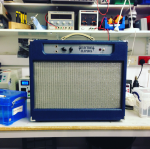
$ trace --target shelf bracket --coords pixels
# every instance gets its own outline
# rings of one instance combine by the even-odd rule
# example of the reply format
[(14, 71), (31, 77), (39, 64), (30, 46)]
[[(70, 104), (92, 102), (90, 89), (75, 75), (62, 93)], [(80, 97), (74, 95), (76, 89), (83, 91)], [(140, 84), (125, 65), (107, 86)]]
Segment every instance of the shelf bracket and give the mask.
[(150, 55), (150, 37), (147, 37), (146, 42), (146, 46), (145, 55)]

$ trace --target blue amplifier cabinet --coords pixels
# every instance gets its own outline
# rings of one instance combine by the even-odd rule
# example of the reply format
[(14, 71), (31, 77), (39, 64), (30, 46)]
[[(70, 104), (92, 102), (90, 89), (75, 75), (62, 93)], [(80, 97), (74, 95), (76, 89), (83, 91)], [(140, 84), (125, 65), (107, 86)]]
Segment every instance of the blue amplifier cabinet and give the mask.
[(36, 121), (86, 121), (115, 120), (119, 120), (124, 118), (125, 114), (125, 102), (126, 80), (127, 54), (127, 42), (119, 41), (88, 41), (68, 40), (64, 41), (60, 40), (39, 40), (31, 42), (30, 47), (30, 70), (31, 114), (31, 120)]

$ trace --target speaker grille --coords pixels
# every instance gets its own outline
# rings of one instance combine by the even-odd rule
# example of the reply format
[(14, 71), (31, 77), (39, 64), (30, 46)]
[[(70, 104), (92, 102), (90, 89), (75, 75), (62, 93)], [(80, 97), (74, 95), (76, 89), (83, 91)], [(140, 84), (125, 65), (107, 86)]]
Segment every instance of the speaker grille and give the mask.
[(34, 62), (34, 108), (37, 109), (84, 109), (89, 108), (87, 109), (104, 108), (121, 108), (121, 76), (122, 63), (115, 63), (93, 62)]

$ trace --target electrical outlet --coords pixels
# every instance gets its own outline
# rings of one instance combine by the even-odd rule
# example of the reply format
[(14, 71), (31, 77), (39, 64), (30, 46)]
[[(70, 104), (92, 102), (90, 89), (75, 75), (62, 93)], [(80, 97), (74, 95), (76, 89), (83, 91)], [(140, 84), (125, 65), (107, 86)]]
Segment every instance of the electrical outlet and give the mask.
[(129, 56), (128, 58), (128, 62), (130, 59), (130, 65), (138, 65), (138, 56)]
[(139, 63), (141, 59), (144, 59), (145, 60), (145, 64), (149, 63), (148, 62), (149, 59), (150, 61), (150, 56), (139, 56), (138, 59), (138, 65), (140, 65), (140, 63)]

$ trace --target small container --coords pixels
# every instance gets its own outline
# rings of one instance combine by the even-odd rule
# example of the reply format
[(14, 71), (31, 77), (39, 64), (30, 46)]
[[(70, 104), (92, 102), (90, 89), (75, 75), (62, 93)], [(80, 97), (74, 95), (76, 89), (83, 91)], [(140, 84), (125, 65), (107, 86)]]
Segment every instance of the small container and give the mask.
[(150, 0), (140, 0), (139, 3), (139, 4), (143, 5), (141, 4), (146, 5), (150, 4)]
[(27, 116), (27, 93), (23, 91), (16, 91), (12, 90), (0, 89), (0, 124), (6, 125), (10, 125), (11, 124), (18, 120)]
[[(114, 30), (114, 27), (116, 27), (117, 23), (116, 25), (115, 23), (113, 27), (113, 24), (108, 24), (107, 19), (108, 18), (104, 18), (104, 28), (110, 30)], [(125, 28), (125, 17), (122, 18), (122, 22), (123, 23), (119, 24), (119, 30), (124, 30)]]
[(149, 117), (150, 119), (150, 88), (144, 88), (134, 87), (132, 93), (135, 94), (133, 95), (137, 97), (136, 104), (137, 105), (133, 108), (136, 109), (140, 117)]

